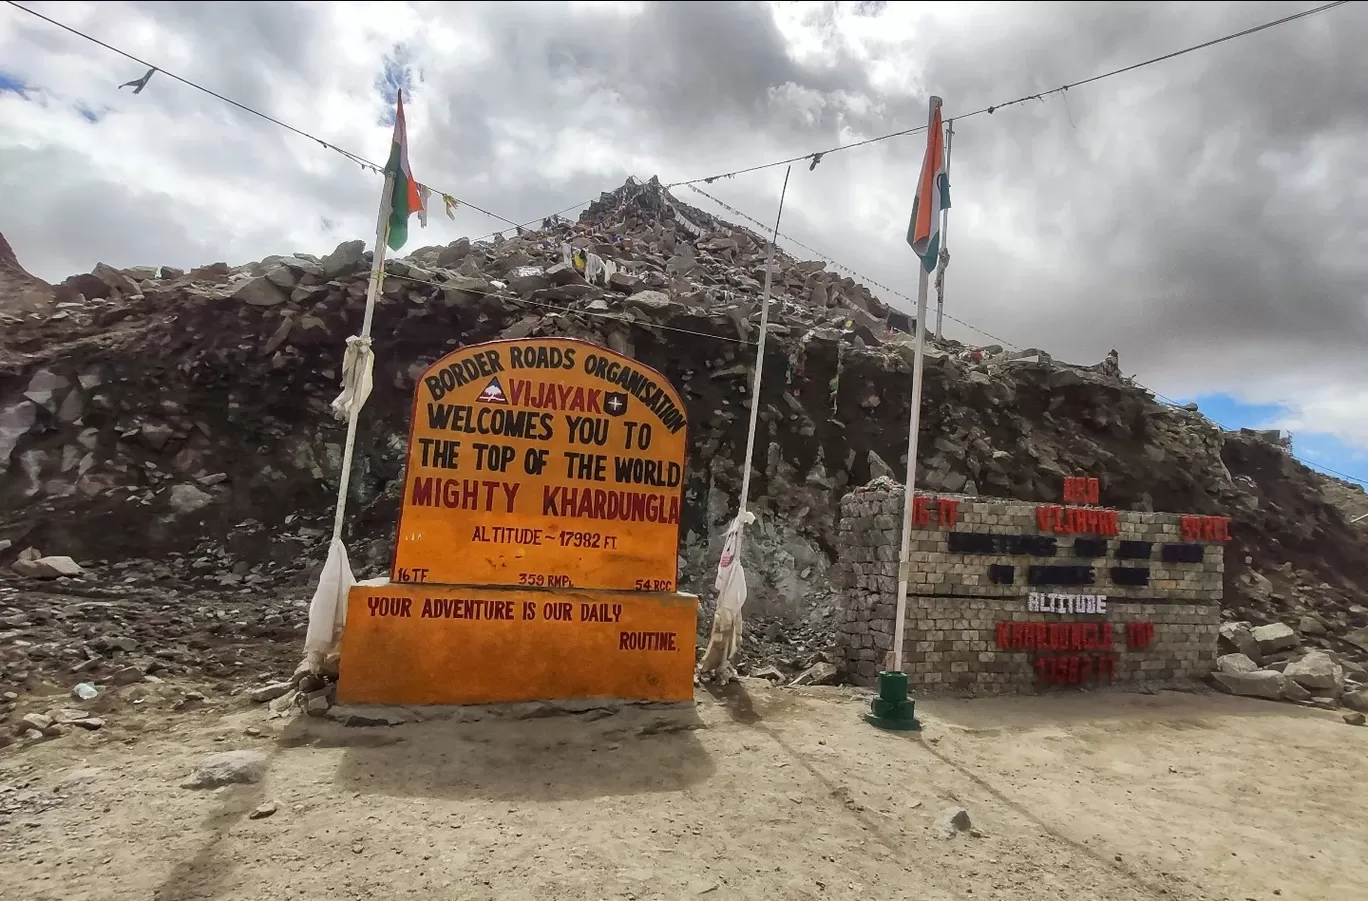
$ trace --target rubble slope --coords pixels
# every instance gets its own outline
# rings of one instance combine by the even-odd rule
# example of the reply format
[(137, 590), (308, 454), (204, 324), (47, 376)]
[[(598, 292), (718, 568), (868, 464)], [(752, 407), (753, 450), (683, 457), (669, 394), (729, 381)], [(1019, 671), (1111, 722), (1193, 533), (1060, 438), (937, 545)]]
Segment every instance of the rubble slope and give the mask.
[[(232, 267), (221, 261), (195, 269), (98, 267), (55, 286), (57, 305), (41, 311), (0, 312), (0, 547), (3, 569), (29, 545), (99, 566), (128, 558), (157, 558), (169, 578), (215, 582), (240, 566), (272, 565), (271, 586), (291, 576), (301, 585), (320, 562), (339, 469), (344, 428), (330, 416), (345, 339), (359, 328), (371, 255), (358, 240), (320, 258), (301, 253)], [(608, 345), (665, 373), (689, 404), (691, 450), (681, 548), (684, 587), (707, 594), (724, 524), (733, 511), (739, 484), (766, 247), (753, 233), (679, 202), (652, 179), (607, 192), (576, 221), (549, 221), (539, 230), (416, 250), (390, 262), (375, 319), (375, 390), (361, 418), (349, 542), (362, 577), (383, 573), (390, 553), (414, 376), (452, 347), (501, 337), (568, 336)], [(1123, 508), (1231, 515), (1234, 535), (1226, 561), (1229, 616), (1259, 622), (1308, 614), (1326, 624), (1318, 644), (1353, 652), (1343, 636), (1368, 624), (1361, 591), (1368, 582), (1368, 541), (1325, 496), (1322, 480), (1262, 433), (1226, 432), (1195, 411), (1167, 406), (1120, 375), (1114, 360), (1087, 367), (946, 341), (929, 344), (919, 479), (927, 489), (1059, 502), (1063, 475), (1100, 475), (1106, 504)], [(759, 523), (747, 554), (755, 611), (807, 620), (816, 644), (832, 598), (827, 580), (838, 499), (850, 487), (903, 468), (913, 352), (905, 321), (854, 280), (780, 253), (776, 265), (753, 491)], [(783, 637), (774, 629), (752, 632), (751, 642)]]
[(53, 290), (48, 284), (27, 272), (20, 264), (13, 250), (3, 235), (0, 235), (0, 316), (41, 311), (53, 301)]

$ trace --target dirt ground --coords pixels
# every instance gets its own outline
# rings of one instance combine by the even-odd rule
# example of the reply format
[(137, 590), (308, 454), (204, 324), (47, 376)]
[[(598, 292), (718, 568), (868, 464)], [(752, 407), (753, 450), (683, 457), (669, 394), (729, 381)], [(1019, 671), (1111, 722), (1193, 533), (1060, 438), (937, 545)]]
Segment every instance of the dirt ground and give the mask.
[[(1106, 694), (920, 702), (921, 734), (890, 734), (862, 723), (868, 695), (851, 689), (778, 689), (747, 679), (719, 698), (700, 692), (696, 711), (630, 710), (526, 719), (436, 720), (393, 727), (347, 728), (321, 719), (267, 719), (266, 708), (228, 701), (174, 711), (171, 696), (145, 695), (108, 714), (106, 728), (0, 752), (0, 897), (22, 901), (249, 899), (765, 899), (996, 899), (1068, 901), (1368, 899), (1362, 862), (1368, 859), (1368, 728), (1352, 728), (1333, 713), (1209, 694)], [(263, 782), (208, 791), (180, 787), (206, 754), (236, 748), (259, 748), (270, 756)], [(942, 840), (931, 825), (939, 811), (954, 804), (970, 811), (974, 832)], [(251, 820), (248, 813), (268, 800), (279, 805), (273, 816)]]

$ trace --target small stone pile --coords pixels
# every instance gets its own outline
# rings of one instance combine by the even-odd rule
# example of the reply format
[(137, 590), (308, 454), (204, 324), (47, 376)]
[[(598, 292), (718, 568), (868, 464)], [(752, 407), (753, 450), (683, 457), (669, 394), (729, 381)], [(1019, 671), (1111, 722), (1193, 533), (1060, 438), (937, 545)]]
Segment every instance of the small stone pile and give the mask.
[[(108, 687), (181, 678), (235, 681), (265, 672), (286, 672), (297, 663), (307, 617), (308, 571), (301, 572), (294, 561), (256, 562), (234, 553), (234, 544), (250, 553), (256, 539), (266, 538), (263, 524), (246, 521), (238, 524), (233, 541), (206, 540), (190, 552), (171, 552), (158, 559), (86, 560), (66, 576), (36, 571), (22, 553), (9, 572), (0, 572), (0, 690), (52, 685), (68, 691), (83, 683), (103, 691)], [(327, 541), (323, 530), (297, 521), (269, 537), (285, 553), (313, 557)]]
[[(1217, 669), (1212, 676), (1214, 684), (1236, 695), (1288, 701), (1331, 710), (1347, 707), (1346, 721), (1361, 725), (1368, 710), (1368, 668), (1347, 656), (1330, 651), (1303, 647), (1300, 632), (1285, 624), (1277, 623), (1253, 627), (1243, 622), (1226, 622), (1220, 628), (1219, 646), (1223, 652), (1217, 659)], [(1356, 639), (1368, 643), (1368, 633)]]

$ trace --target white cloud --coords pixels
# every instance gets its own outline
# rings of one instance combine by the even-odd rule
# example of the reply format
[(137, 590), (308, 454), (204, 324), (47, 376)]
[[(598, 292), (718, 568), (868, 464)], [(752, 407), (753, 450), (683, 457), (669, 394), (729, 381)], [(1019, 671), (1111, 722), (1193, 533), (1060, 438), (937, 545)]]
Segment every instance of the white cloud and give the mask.
[[(35, 3), (53, 17), (373, 160), (384, 160), (389, 143), (382, 75), (408, 77), (413, 166), (421, 181), (522, 222), (597, 196), (632, 174), (669, 181), (722, 172), (921, 124), (928, 91), (944, 95), (949, 116), (1052, 87), (1302, 8), (1298, 5), (886, 4), (878, 15), (861, 15), (849, 4), (741, 4), (131, 3)], [(947, 312), (1013, 342), (1089, 363), (1118, 348), (1124, 368), (1170, 396), (1221, 392), (1289, 407), (1288, 427), (1331, 434), (1366, 448), (1368, 340), (1368, 172), (1360, 162), (1368, 128), (1368, 11), (1353, 6), (1088, 86), (957, 123)], [(341, 157), (159, 74), (139, 96), (116, 86), (143, 74), (141, 66), (6, 6), (0, 9), (0, 84), (22, 82), (27, 92), (0, 91), (0, 227), (28, 268), (53, 281), (103, 260), (113, 264), (238, 262), (293, 250), (324, 253), (341, 240), (372, 235), (380, 180)], [(915, 265), (902, 239), (923, 138), (914, 135), (826, 157), (815, 170), (795, 165), (784, 230), (899, 291), (915, 295)], [(771, 220), (783, 169), (718, 181), (707, 190), (762, 221)], [(437, 214), (413, 246), (487, 234), (507, 226), (463, 207), (454, 224)], [(950, 335), (989, 342), (956, 325)]]

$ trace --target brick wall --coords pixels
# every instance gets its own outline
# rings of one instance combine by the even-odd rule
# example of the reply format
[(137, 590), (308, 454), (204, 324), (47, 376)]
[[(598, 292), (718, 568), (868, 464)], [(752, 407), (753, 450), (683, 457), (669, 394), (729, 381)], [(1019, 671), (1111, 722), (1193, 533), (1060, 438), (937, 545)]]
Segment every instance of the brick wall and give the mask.
[[(1035, 504), (1007, 500), (955, 497), (952, 511), (927, 494), (923, 523), (913, 529), (903, 667), (914, 687), (983, 693), (1008, 692), (1075, 684), (1162, 685), (1198, 679), (1211, 671), (1215, 659), (1224, 563), (1224, 545), (1216, 539), (1185, 540), (1181, 514), (1114, 511), (1114, 535), (1059, 533), (1053, 520), (1042, 530)], [(872, 684), (889, 662), (895, 613), (903, 490), (857, 489), (842, 500), (836, 580), (842, 591), (837, 640), (847, 673), (856, 684)], [(1137, 578), (1136, 570), (1147, 570), (1147, 585), (1117, 584), (1116, 578)], [(1082, 523), (1112, 532), (1105, 517), (1090, 515)], [(1053, 610), (1095, 610), (1099, 598), (1105, 598), (1105, 612), (1045, 612)], [(1088, 584), (1059, 585), (1058, 580), (1084, 582)]]

